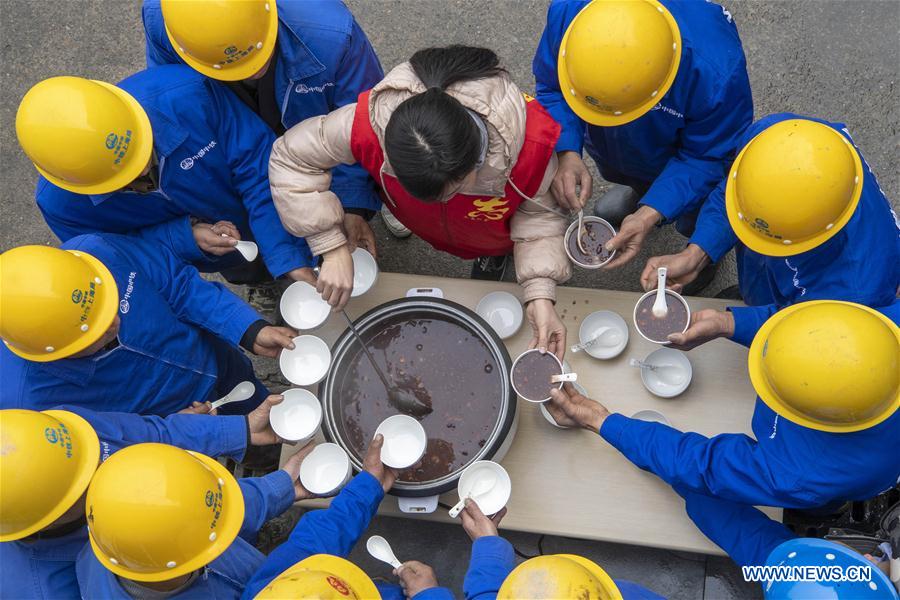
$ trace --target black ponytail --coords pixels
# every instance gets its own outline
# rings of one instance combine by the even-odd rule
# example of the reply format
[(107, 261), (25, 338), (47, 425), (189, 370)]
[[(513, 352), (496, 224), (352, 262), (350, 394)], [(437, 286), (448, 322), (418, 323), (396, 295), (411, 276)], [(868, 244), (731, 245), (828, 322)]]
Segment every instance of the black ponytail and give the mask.
[(494, 77), (506, 71), (499, 65), (498, 56), (489, 49), (455, 45), (444, 48), (429, 48), (418, 51), (409, 60), (415, 73), (428, 89), (424, 92), (408, 99), (399, 105), (392, 115), (385, 130), (385, 151), (398, 180), (407, 192), (423, 201), (433, 201), (441, 197), (448, 185), (463, 179), (476, 167), (481, 154), (481, 135), (477, 126), (461, 103), (443, 91), (456, 82)]

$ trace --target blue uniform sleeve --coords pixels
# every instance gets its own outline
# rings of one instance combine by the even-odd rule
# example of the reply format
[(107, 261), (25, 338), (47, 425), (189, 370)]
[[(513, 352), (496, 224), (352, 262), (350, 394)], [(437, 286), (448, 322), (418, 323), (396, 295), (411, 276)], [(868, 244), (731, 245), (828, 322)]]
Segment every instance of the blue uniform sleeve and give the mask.
[(370, 523), (384, 494), (381, 484), (369, 473), (361, 472), (334, 498), (327, 509), (312, 511), (304, 515), (287, 540), (270, 554), (265, 562), (246, 585), (242, 598), (247, 599), (254, 598), (266, 585), (289, 567), (310, 556), (317, 554), (329, 554), (341, 557), (346, 557)]
[(585, 123), (571, 109), (566, 102), (560, 89), (558, 75), (558, 55), (563, 37), (568, 26), (588, 1), (576, 2), (564, 0), (553, 0), (548, 9), (547, 22), (532, 63), (532, 68), (536, 84), (536, 98), (540, 103), (561, 126), (561, 132), (555, 148), (557, 152), (569, 151), (582, 152), (585, 127)]
[[(743, 133), (752, 122), (753, 114), (752, 94), (744, 60), (740, 60), (724, 82), (717, 80), (709, 83), (723, 86), (717, 92), (709, 91), (710, 102), (698, 107), (694, 114), (687, 114), (678, 149), (641, 200), (641, 204), (650, 206), (658, 211), (668, 220), (673, 220), (684, 214), (698, 210), (713, 188), (723, 180)], [(703, 90), (696, 90), (697, 95), (704, 95)]]
[(727, 180), (723, 179), (704, 202), (699, 214), (694, 232), (688, 242), (698, 245), (710, 258), (714, 262), (718, 262), (730, 249), (734, 247), (738, 240), (728, 220), (725, 203), (725, 189)]
[(478, 539), (473, 542), (469, 566), (465, 577), (463, 590), (466, 600), (491, 600), (495, 598), (505, 579), (515, 566), (515, 557), (512, 545), (506, 540), (499, 536), (486, 536)]
[(411, 600), (454, 600), (453, 594), (449, 589), (439, 586), (426, 589), (413, 596)]
[[(384, 76), (383, 71), (376, 54), (364, 32), (354, 20), (348, 47), (343, 57), (335, 78), (334, 109), (357, 102), (359, 94), (374, 87)], [(382, 205), (372, 179), (361, 165), (339, 165), (332, 170), (331, 190), (336, 194), (345, 208), (354, 208), (378, 211)]]
[(190, 216), (186, 215), (155, 225), (149, 226), (131, 233), (152, 243), (160, 243), (171, 248), (176, 255), (186, 263), (194, 263), (209, 259), (199, 247), (194, 239)]
[(255, 543), (257, 534), (262, 526), (269, 520), (282, 514), (289, 509), (295, 499), (293, 483), (290, 476), (283, 470), (279, 469), (262, 477), (243, 478), (238, 480), (244, 500), (245, 512), (243, 523), (239, 533), (240, 537), (251, 543)]
[(713, 542), (723, 550), (740, 566), (765, 565), (767, 558), (773, 549), (782, 543), (797, 536), (784, 525), (771, 519), (755, 507), (691, 492), (676, 488), (677, 492), (685, 499), (685, 505), (688, 515), (699, 529)]
[(735, 342), (749, 348), (756, 334), (765, 322), (779, 310), (776, 304), (769, 304), (764, 306), (728, 307), (727, 310), (732, 313), (734, 321), (734, 333), (730, 339)]
[(76, 413), (89, 422), (96, 431), (101, 443), (101, 459), (105, 460), (112, 453), (124, 447), (134, 444), (151, 442), (162, 443), (197, 452), (213, 457), (226, 456), (241, 460), (246, 450), (247, 438), (247, 418), (241, 415), (220, 416), (185, 414), (173, 414), (166, 417), (150, 416), (118, 412), (98, 412), (75, 406), (62, 406), (58, 409)]
[(165, 31), (164, 21), (159, 0), (145, 0), (142, 7), (142, 19), (144, 27), (146, 42), (146, 60), (148, 68), (168, 64), (179, 64), (183, 62), (177, 54), (171, 44)]
[[(599, 434), (639, 468), (653, 473), (673, 487), (747, 504), (775, 506), (786, 506), (785, 501), (795, 504), (805, 495), (803, 491), (794, 489), (794, 481), (780, 475), (778, 466), (770, 463), (771, 458), (763, 454), (755, 440), (743, 434), (722, 434), (709, 438), (693, 432), (682, 432), (668, 426), (629, 418), (619, 414), (612, 414), (604, 421)], [(818, 499), (810, 495), (811, 502)]]
[(268, 177), (268, 163), (275, 136), (262, 120), (240, 101), (238, 97), (223, 86), (213, 81), (207, 81), (207, 86), (219, 116), (218, 127), (231, 171), (232, 184), (240, 195), (255, 239), (268, 270), (275, 277), (279, 277), (297, 268), (314, 266), (313, 257), (304, 239), (295, 237), (285, 230), (272, 200)]

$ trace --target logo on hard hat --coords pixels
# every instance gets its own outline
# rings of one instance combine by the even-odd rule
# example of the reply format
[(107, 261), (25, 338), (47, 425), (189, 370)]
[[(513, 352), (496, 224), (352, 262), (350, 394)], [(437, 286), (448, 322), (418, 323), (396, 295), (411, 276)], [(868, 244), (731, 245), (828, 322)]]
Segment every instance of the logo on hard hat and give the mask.
[(336, 577), (332, 576), (327, 576), (326, 580), (329, 584), (332, 587), (341, 594), (345, 596), (350, 596), (350, 590), (348, 586), (341, 580)]
[(72, 302), (76, 304), (80, 304), (82, 299), (83, 299), (83, 292), (79, 289), (74, 289), (71, 295)]
[(44, 434), (46, 438), (51, 444), (55, 444), (59, 441), (59, 437), (56, 430), (48, 426), (45, 430)]
[(769, 228), (769, 224), (767, 222), (760, 218), (756, 218), (755, 221), (756, 226), (763, 229), (767, 229)]
[(215, 501), (215, 494), (210, 490), (209, 489), (206, 493), (205, 502), (208, 507), (212, 507)]
[(189, 157), (181, 161), (180, 166), (183, 170), (188, 170), (193, 167), (194, 163), (194, 162), (193, 158)]
[(108, 149), (112, 149), (116, 147), (118, 140), (118, 136), (114, 133), (109, 133), (106, 139), (105, 145)]
[(126, 314), (129, 312), (130, 308), (130, 304), (128, 300), (124, 299), (122, 299), (119, 304), (119, 309), (122, 314)]
[(224, 49), (224, 51), (225, 55), (229, 56), (237, 52), (238, 51), (237, 47), (232, 45)]

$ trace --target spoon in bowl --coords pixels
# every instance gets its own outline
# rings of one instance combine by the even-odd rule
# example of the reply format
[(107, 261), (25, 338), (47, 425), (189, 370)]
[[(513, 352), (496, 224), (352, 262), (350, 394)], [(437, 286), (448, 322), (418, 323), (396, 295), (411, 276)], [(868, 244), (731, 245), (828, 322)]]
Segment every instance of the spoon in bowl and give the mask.
[(390, 565), (395, 569), (400, 567), (401, 563), (396, 557), (388, 541), (382, 536), (376, 535), (368, 538), (366, 545), (367, 550), (372, 557)]
[(661, 365), (654, 365), (638, 359), (633, 358), (628, 361), (630, 366), (652, 371), (665, 383), (673, 386), (683, 384), (685, 376), (681, 368), (672, 365), (665, 364)]
[(210, 410), (218, 408), (229, 403), (246, 400), (253, 396), (255, 392), (255, 385), (249, 381), (243, 381), (238, 384), (225, 396), (211, 403)]
[(451, 518), (456, 518), (465, 506), (466, 499), (473, 499), (490, 491), (496, 483), (497, 477), (495, 473), (491, 472), (486, 472), (484, 476), (476, 481), (469, 493), (450, 509), (448, 513)]
[(618, 345), (622, 339), (621, 331), (612, 327), (600, 327), (592, 338), (585, 342), (574, 345), (570, 347), (571, 352), (577, 353), (595, 345), (606, 346), (612, 347)]
[(583, 244), (582, 233), (584, 229), (583, 224), (583, 209), (578, 212), (578, 222), (576, 236), (576, 240), (577, 246), (579, 250), (583, 255), (587, 256), (588, 254)]
[(668, 311), (665, 295), (665, 288), (667, 269), (666, 267), (660, 267), (658, 270), (658, 274), (657, 291), (654, 303), (652, 307), (652, 313), (655, 318), (663, 318), (667, 315)]

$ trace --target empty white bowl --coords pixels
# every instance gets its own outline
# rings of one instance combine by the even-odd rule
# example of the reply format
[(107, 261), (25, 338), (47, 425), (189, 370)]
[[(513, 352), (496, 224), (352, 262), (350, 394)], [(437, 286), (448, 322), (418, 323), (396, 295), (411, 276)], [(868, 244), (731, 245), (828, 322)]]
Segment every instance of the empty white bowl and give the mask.
[(672, 398), (684, 392), (690, 384), (692, 377), (692, 365), (685, 353), (671, 348), (660, 348), (646, 357), (645, 362), (655, 366), (671, 366), (676, 368), (684, 375), (682, 383), (672, 383), (671, 378), (667, 381), (656, 372), (650, 369), (640, 368), (643, 385), (652, 393), (663, 398)]
[(333, 443), (323, 443), (316, 446), (304, 459), (301, 464), (299, 477), (301, 485), (307, 490), (315, 495), (325, 497), (335, 495), (349, 480), (352, 473), (351, 463), (348, 455), (344, 449)]
[(655, 422), (667, 425), (670, 425), (668, 419), (661, 413), (657, 411), (649, 409), (638, 411), (632, 415), (632, 418), (649, 422)]
[(458, 493), (460, 500), (468, 497), (480, 478), (493, 473), (495, 478), (495, 483), (489, 490), (473, 498), (483, 513), (488, 516), (495, 514), (505, 507), (511, 495), (511, 480), (505, 469), (499, 464), (492, 461), (484, 460), (474, 462), (463, 471), (458, 482)]
[[(542, 403), (539, 405), (540, 411), (544, 418), (552, 425), (560, 429), (570, 429), (570, 426), (564, 426), (557, 423), (547, 408), (547, 403)], [(572, 384), (577, 391), (584, 396), (589, 396), (586, 390), (580, 383), (574, 382)], [(565, 372), (569, 372), (567, 368)]]
[(296, 329), (303, 330), (312, 330), (322, 325), (328, 318), (331, 312), (331, 307), (321, 296), (313, 285), (303, 281), (299, 281), (291, 284), (285, 291), (280, 300), (280, 312), (287, 323)]
[(617, 313), (606, 310), (590, 313), (582, 322), (579, 329), (579, 342), (584, 343), (594, 338), (602, 327), (610, 327), (620, 332), (622, 341), (613, 346), (602, 345), (598, 343), (583, 350), (587, 354), (595, 358), (604, 360), (616, 357), (624, 350), (628, 343), (629, 337), (629, 329), (625, 320)]
[(326, 343), (318, 337), (310, 335), (302, 335), (292, 339), (296, 347), (292, 350), (282, 350), (279, 357), (279, 363), (282, 374), (292, 383), (299, 386), (306, 386), (315, 384), (322, 380), (328, 372), (331, 360), (331, 352)]
[(375, 434), (382, 434), (384, 438), (381, 454), (382, 462), (387, 466), (398, 469), (405, 469), (419, 461), (424, 454), (427, 444), (427, 436), (423, 427), (417, 420), (407, 415), (398, 414), (387, 418), (377, 427)]
[(269, 420), (273, 430), (281, 438), (290, 443), (308, 442), (314, 437), (319, 428), (323, 417), (321, 404), (316, 396), (308, 390), (298, 388), (286, 390), (282, 393), (284, 400), (271, 408)]
[(510, 293), (503, 291), (496, 291), (485, 295), (478, 303), (476, 307), (476, 313), (489, 323), (501, 339), (506, 339), (514, 335), (522, 325), (523, 319), (523, 311), (522, 306), (517, 297)]
[(378, 278), (379, 270), (376, 260), (367, 250), (357, 247), (352, 254), (354, 270), (353, 289), (352, 287), (351, 297), (356, 297), (365, 293), (374, 286)]

